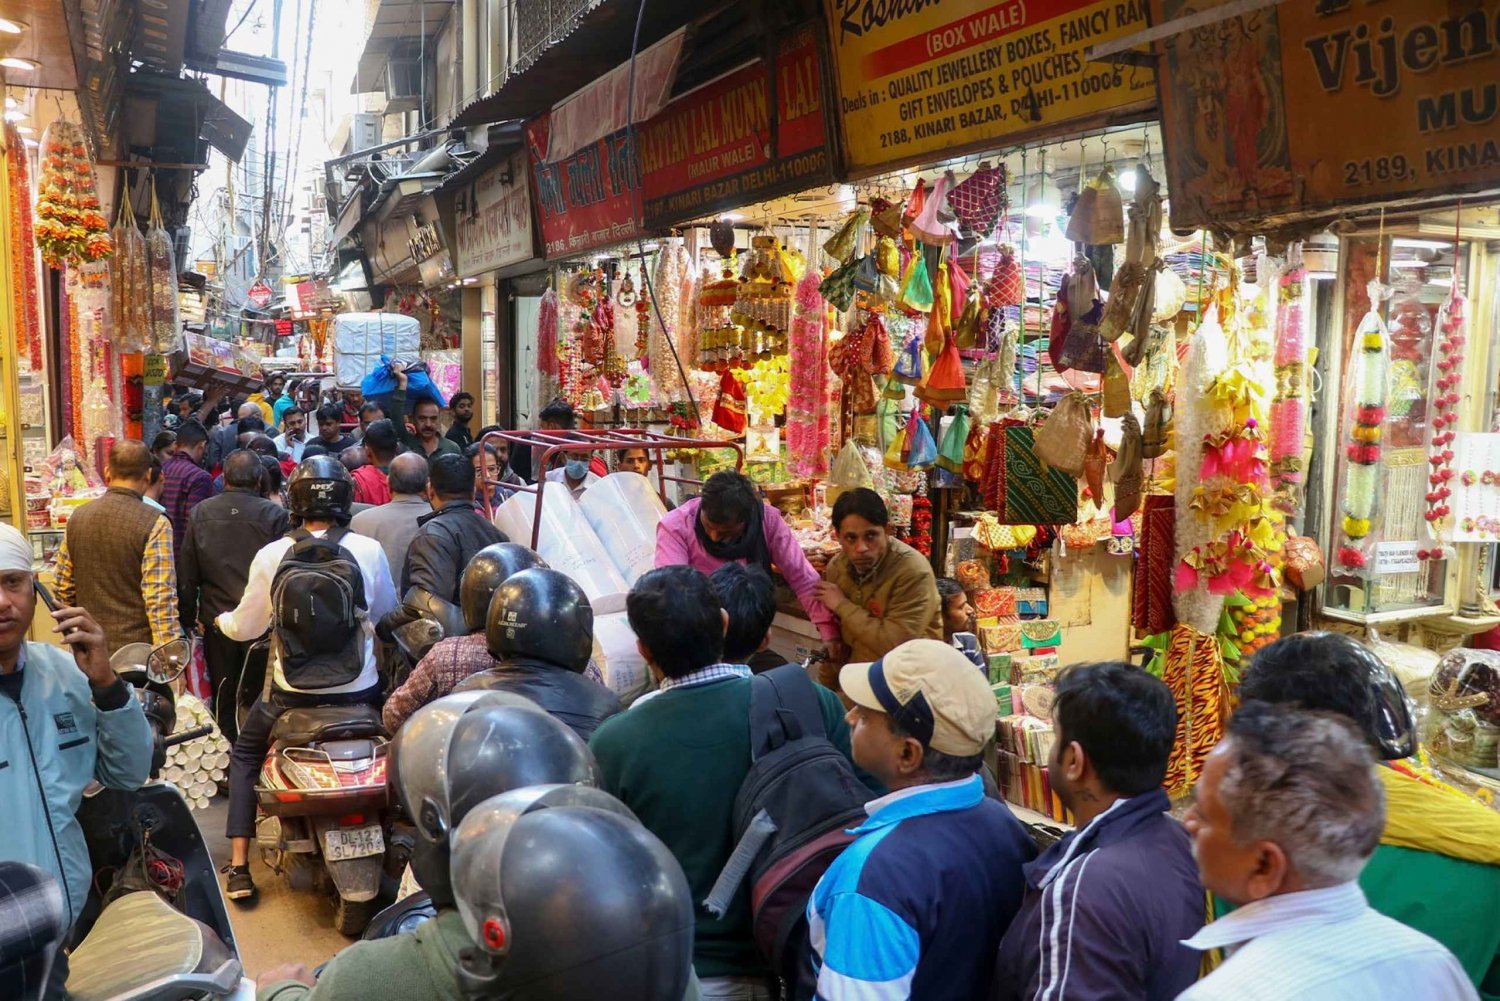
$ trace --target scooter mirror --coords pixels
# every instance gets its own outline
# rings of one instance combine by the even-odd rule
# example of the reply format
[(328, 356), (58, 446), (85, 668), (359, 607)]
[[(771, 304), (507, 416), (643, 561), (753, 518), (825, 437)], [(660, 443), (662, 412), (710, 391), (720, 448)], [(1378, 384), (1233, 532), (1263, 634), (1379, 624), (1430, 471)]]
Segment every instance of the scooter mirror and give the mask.
[(161, 684), (169, 684), (177, 680), (184, 672), (192, 656), (192, 643), (186, 639), (177, 639), (164, 644), (154, 649), (147, 659), (146, 671), (149, 681)]

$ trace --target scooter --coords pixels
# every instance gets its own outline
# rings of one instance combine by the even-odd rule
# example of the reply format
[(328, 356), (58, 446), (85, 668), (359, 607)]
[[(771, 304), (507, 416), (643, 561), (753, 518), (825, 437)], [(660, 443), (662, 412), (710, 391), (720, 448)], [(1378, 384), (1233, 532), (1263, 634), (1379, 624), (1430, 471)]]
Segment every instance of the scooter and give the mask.
[(117, 674), (132, 686), (154, 731), (151, 779), (135, 791), (101, 789), (85, 796), (78, 813), (94, 871), (94, 887), (75, 931), (84, 936), (70, 955), (67, 991), (77, 1001), (181, 1001), (215, 999), (254, 1001), (255, 986), (244, 976), (226, 906), (211, 854), (185, 799), (176, 786), (158, 777), (169, 747), (208, 735), (213, 728), (205, 726), (175, 734), (175, 701), (172, 686), (191, 659), (191, 646), (183, 640), (153, 650), (146, 644), (129, 644), (110, 658)]
[(359, 936), (379, 907), (377, 899), (388, 868), (397, 873), (405, 866), (406, 853), (391, 843), (387, 785), (387, 736), (376, 708), (361, 705), (296, 708), (285, 711), (272, 727), (270, 747), (255, 791), (263, 814), (257, 823), (257, 842), (272, 868), (287, 877), (294, 890), (329, 888), (337, 895), (335, 926), (342, 935)]

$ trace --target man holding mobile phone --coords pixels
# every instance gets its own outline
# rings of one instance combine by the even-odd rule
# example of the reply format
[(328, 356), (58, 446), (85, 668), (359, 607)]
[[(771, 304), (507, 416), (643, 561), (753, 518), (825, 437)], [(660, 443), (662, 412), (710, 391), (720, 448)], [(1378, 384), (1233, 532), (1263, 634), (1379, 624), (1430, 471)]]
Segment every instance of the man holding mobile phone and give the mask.
[[(27, 641), (39, 594), (29, 541), (12, 525), (0, 523), (0, 756), (11, 765), (0, 769), (0, 801), (6, 808), (5, 838), (0, 838), (0, 860), (24, 862), (47, 871), (61, 883), (69, 927), (75, 924), (86, 902), (92, 875), (87, 846), (75, 815), (86, 787), (95, 780), (114, 789), (136, 789), (148, 778), (152, 757), (152, 734), (140, 704), (111, 668), (105, 632), (95, 618), (82, 607), (59, 605), (51, 613), (68, 648)], [(66, 956), (59, 949), (44, 998), (61, 998), (67, 975)]]

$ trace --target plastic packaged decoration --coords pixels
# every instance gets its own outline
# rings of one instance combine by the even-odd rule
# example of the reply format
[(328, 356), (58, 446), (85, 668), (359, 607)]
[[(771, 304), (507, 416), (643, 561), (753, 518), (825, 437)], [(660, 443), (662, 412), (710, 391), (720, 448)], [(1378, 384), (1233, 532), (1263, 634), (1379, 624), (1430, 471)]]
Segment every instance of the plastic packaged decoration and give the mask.
[(1372, 555), (1380, 498), (1382, 437), (1389, 397), (1389, 357), (1388, 330), (1377, 309), (1390, 290), (1373, 280), (1368, 287), (1371, 307), (1357, 329), (1347, 375), (1349, 408), (1346, 417), (1345, 468), (1341, 502), (1340, 539), (1335, 561), (1341, 573), (1367, 579), (1373, 574)]

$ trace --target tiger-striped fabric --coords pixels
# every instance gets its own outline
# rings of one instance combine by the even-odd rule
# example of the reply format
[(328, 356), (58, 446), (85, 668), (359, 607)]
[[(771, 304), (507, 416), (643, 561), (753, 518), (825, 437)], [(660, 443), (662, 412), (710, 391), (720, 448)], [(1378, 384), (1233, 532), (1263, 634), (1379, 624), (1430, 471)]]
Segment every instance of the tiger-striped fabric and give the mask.
[(1165, 784), (1169, 794), (1176, 799), (1188, 793), (1200, 774), (1207, 755), (1223, 736), (1231, 708), (1231, 696), (1224, 674), (1224, 664), (1216, 637), (1183, 624), (1173, 626), (1164, 661), (1163, 679), (1173, 693), (1178, 719), (1173, 749), (1169, 758)]

